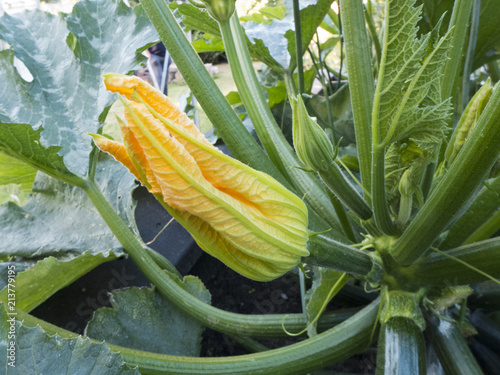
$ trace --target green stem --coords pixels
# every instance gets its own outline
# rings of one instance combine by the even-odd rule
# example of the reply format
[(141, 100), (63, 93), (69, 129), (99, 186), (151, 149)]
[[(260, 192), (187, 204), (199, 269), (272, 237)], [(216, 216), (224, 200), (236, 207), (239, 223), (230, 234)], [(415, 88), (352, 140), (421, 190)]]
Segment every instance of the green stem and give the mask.
[[(385, 147), (379, 147), (374, 141), (374, 145), (372, 159), (372, 191), (371, 195), (372, 199), (373, 214), (376, 224), (381, 231), (386, 234), (391, 235), (395, 234), (396, 230), (396, 227), (390, 215), (386, 198), (385, 183)], [(376, 140), (376, 136), (374, 132), (374, 140)]]
[(500, 209), (500, 176), (485, 181), (485, 185), (480, 191), (469, 208), (450, 229), (446, 238), (440, 246), (443, 250), (457, 247), (461, 245), (491, 217), (496, 211)]
[(372, 217), (372, 211), (370, 207), (346, 178), (341, 171), (339, 167), (335, 162), (325, 171), (319, 171), (319, 175), (328, 188), (332, 190), (339, 199), (362, 220), (367, 220)]
[(481, 0), (475, 0), (473, 3), (472, 18), (469, 39), (464, 67), (462, 87), (462, 100), (460, 110), (461, 114), (468, 104), (470, 98), (469, 94), (470, 88), (470, 76), (472, 72), (472, 68), (474, 57), (479, 26), (480, 12), (481, 4)]
[(218, 134), (224, 141), (234, 157), (258, 170), (269, 174), (285, 185), (286, 181), (262, 150), (247, 130), (209, 74), (192, 46), (181, 29), (167, 4), (164, 0), (142, 0), (142, 5), (165, 45), (190, 89), (206, 113), (209, 119), (216, 129)]
[[(281, 375), (306, 374), (314, 370), (319, 369), (349, 357), (365, 349), (369, 344), (370, 333), (375, 320), (380, 300), (376, 300), (345, 322), (333, 328), (310, 339), (278, 349), (271, 350), (260, 353), (230, 357), (210, 358), (183, 357), (146, 352), (108, 344), (111, 350), (120, 353), (127, 364), (139, 367), (141, 374), (152, 374), (156, 375), (171, 374), (236, 374), (246, 375), (262, 373)], [(74, 338), (78, 335), (37, 319), (19, 310), (17, 318), (29, 326), (40, 325), (45, 331), (51, 334), (57, 334), (64, 338)]]
[[(304, 51), (307, 49), (313, 38), (315, 34), (317, 29), (323, 21), (325, 17), (329, 12), (331, 10), (331, 6), (334, 0), (318, 0), (314, 6), (314, 10), (315, 16), (312, 23), (310, 23), (300, 26), (306, 26), (301, 34), (302, 42), (301, 50)], [(297, 58), (292, 58), (289, 64), (288, 71), (293, 72), (297, 66)]]
[(462, 333), (457, 325), (449, 320), (441, 319), (435, 316), (432, 316), (427, 320), (428, 324), (425, 332), (430, 341), (433, 345), (442, 366), (447, 374), (462, 375), (476, 375), (483, 374), (478, 364), (470, 350), (467, 343), (464, 338)]
[[(344, 33), (344, 41), (347, 65), (349, 68), (349, 79), (350, 93), (354, 119), (356, 138), (362, 183), (367, 191), (371, 191), (371, 157), (372, 153), (371, 128), (371, 121), (374, 93), (374, 84), (371, 60), (370, 45), (366, 31), (364, 16), (364, 9), (362, 0), (349, 0), (340, 2), (340, 11), (342, 18), (342, 26)], [(369, 202), (369, 197), (365, 196), (365, 199)]]
[(332, 144), (336, 144), (336, 138), (334, 130), (334, 122), (332, 110), (330, 100), (331, 90), (332, 88), (331, 79), (326, 77), (324, 70), (327, 70), (329, 78), (329, 72), (326, 68), (327, 64), (322, 60), (321, 55), (321, 48), (319, 40), (319, 36), (317, 34), (317, 40), (318, 56), (319, 68), (316, 62), (316, 60), (310, 48), (308, 50), (314, 65), (317, 74), (320, 78), (323, 91), (326, 100), (325, 101), (327, 111), (328, 121), (328, 125), (332, 132)]
[[(206, 326), (224, 333), (261, 337), (273, 337), (283, 335), (282, 326), (283, 315), (261, 315), (257, 316), (238, 314), (224, 311), (204, 303), (179, 286), (177, 278), (162, 270), (151, 257), (138, 239), (133, 235), (107, 201), (95, 183), (89, 181), (84, 189), (88, 196), (116, 237), (139, 268), (146, 276), (162, 295), (182, 310)], [(302, 314), (297, 314), (301, 316), (296, 318), (305, 323)]]
[(496, 278), (500, 277), (500, 237), (498, 237), (469, 245), (465, 245), (445, 252), (431, 254), (425, 258), (409, 267), (407, 267), (405, 272), (413, 278), (420, 281), (420, 283), (428, 285), (461, 285), (484, 281), (488, 279), (488, 275)]
[(229, 337), (233, 339), (233, 340), (251, 353), (255, 353), (262, 352), (270, 350), (269, 348), (255, 340), (247, 336), (229, 335)]
[(338, 217), (344, 233), (347, 238), (354, 243), (357, 242), (351, 223), (344, 207), (341, 202), (334, 193), (328, 190), (329, 197), (336, 212)]
[(293, 150), (284, 137), (272, 114), (264, 96), (253, 67), (242, 29), (236, 13), (229, 22), (221, 22), (220, 26), (226, 52), (238, 91), (258, 135), (269, 157), (292, 184), (300, 193), (311, 208), (318, 213), (321, 218), (334, 228), (340, 228), (338, 219), (325, 191), (320, 185), (315, 176), (298, 168), (301, 164)]
[(396, 242), (391, 250), (391, 254), (400, 264), (407, 265), (411, 264), (426, 252), (439, 235), (451, 225), (458, 214), (466, 210), (481, 183), (485, 180), (489, 172), (500, 155), (500, 131), (499, 127), (500, 121), (500, 86), (498, 82), (493, 89), (493, 93), (486, 107), (477, 122), (475, 127), (448, 171), (439, 182), (436, 188), (400, 238)]
[(374, 45), (377, 58), (377, 62), (379, 66), (380, 65), (381, 59), (381, 46), (379, 38), (376, 29), (374, 21), (370, 12), (366, 9), (365, 13), (364, 11), (366, 23), (368, 26), (368, 31), (370, 35), (372, 41)]
[(295, 38), (296, 58), (297, 64), (298, 86), (299, 94), (304, 93), (304, 75), (302, 42), (302, 36), (300, 15), (299, 0), (293, 0), (293, 10), (295, 30)]
[(462, 56), (463, 56), (467, 38), (468, 24), (472, 9), (473, 1), (467, 0), (455, 0), (454, 5), (448, 30), (454, 29), (451, 43), (451, 47), (448, 53), (449, 58), (446, 62), (443, 69), (443, 75), (441, 79), (441, 97), (444, 99), (455, 95), (456, 85), (458, 78), (461, 64), (463, 60)]
[(152, 249), (148, 247), (147, 246), (146, 250), (148, 254), (160, 268), (170, 273), (175, 276), (180, 280), (184, 279), (183, 278), (182, 276), (176, 268), (164, 256)]
[(311, 253), (309, 257), (305, 258), (305, 262), (329, 268), (355, 276), (356, 278), (366, 280), (373, 284), (379, 284), (383, 275), (383, 271), (380, 263), (367, 253), (361, 251), (354, 248), (331, 239), (321, 234), (310, 236), (308, 244), (308, 248)]
[(470, 244), (487, 239), (494, 235), (500, 228), (500, 209), (481, 226), (469, 237), (467, 239), (463, 244)]

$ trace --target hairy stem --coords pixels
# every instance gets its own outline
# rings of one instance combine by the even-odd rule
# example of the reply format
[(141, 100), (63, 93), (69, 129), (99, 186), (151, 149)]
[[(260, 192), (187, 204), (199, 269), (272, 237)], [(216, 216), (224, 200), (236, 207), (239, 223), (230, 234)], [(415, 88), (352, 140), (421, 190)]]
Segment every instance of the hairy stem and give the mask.
[[(365, 27), (363, 0), (349, 0), (340, 2), (340, 11), (342, 18), (342, 25), (347, 64), (349, 71), (349, 81), (351, 100), (353, 112), (358, 153), (362, 183), (366, 191), (371, 191), (371, 162), (372, 148), (371, 121), (374, 93), (375, 90), (372, 69), (370, 47), (369, 39)], [(365, 196), (365, 200), (369, 201), (369, 197)]]

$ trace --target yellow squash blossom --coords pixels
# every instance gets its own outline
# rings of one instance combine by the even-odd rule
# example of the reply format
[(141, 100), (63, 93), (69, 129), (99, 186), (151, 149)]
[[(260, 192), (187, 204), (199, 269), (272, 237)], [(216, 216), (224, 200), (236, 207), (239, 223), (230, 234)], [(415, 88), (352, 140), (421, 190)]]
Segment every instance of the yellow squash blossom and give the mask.
[(253, 169), (219, 151), (198, 130), (190, 119), (173, 105), (170, 99), (137, 77), (131, 77), (118, 74), (107, 74), (104, 81), (108, 90), (124, 95), (125, 121), (120, 121), (124, 144), (119, 143), (98, 135), (93, 135), (94, 141), (100, 149), (111, 154), (131, 171), (158, 199), (179, 223), (185, 227), (204, 250), (244, 276), (261, 281), (271, 280), (285, 273), (297, 264), (301, 257), (308, 256), (307, 243), (307, 209), (300, 199), (268, 175)]

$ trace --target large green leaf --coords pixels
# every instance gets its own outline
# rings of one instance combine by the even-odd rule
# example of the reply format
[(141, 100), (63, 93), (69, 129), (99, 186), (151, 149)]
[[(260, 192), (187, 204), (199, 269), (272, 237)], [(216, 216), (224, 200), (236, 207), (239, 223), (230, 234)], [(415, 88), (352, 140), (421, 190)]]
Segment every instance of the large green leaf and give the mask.
[(449, 32), (445, 37), (439, 38), (439, 23), (431, 33), (417, 39), (417, 26), (420, 10), (413, 7), (415, 0), (410, 1), (402, 0), (392, 0), (388, 2), (384, 43), (384, 51), (378, 79), (374, 110), (377, 115), (377, 121), (374, 125), (379, 133), (379, 140), (387, 144), (410, 137), (419, 138), (426, 142), (439, 144), (443, 138), (451, 108), (449, 100), (441, 100), (440, 80), (441, 76), (441, 70), (447, 58), (446, 54), (449, 47)]
[[(22, 272), (17, 268), (17, 275), (15, 279), (16, 299), (16, 308), (24, 311), (29, 312), (42, 303), (59, 290), (73, 282), (91, 270), (104, 262), (116, 259), (113, 253), (106, 257), (101, 254), (93, 255), (86, 251), (85, 253), (75, 258), (68, 261), (61, 261), (53, 257), (49, 257), (44, 259), (26, 271)], [(8, 288), (4, 288), (0, 293), (0, 301), (7, 303), (8, 299)], [(5, 265), (16, 265), (6, 261)]]
[[(47, 334), (40, 326), (34, 327), (27, 327), (21, 322), (15, 320), (15, 315), (7, 315), (2, 304), (0, 304), (0, 353), (0, 368), (5, 370), (4, 375), (24, 375), (45, 374), (49, 375), (66, 374), (111, 375), (140, 375), (139, 371), (126, 365), (120, 354), (112, 352), (105, 343), (94, 343), (89, 338), (78, 337), (70, 339), (65, 339)], [(11, 342), (15, 343), (15, 354), (13, 358), (6, 355), (11, 346)], [(8, 338), (11, 320), (14, 325), (15, 339)]]
[[(124, 254), (119, 243), (83, 191), (79, 188), (67, 184), (39, 173), (33, 187), (34, 195), (22, 208), (11, 202), (0, 206), (0, 257), (13, 256), (38, 259), (49, 256), (67, 260), (88, 251), (93, 255), (101, 253), (106, 257), (112, 252), (117, 255)], [(98, 163), (96, 178), (98, 185), (115, 210), (130, 228), (135, 231), (134, 210), (135, 204), (131, 196), (132, 189), (136, 186), (134, 178), (125, 168), (112, 159), (106, 159)]]
[[(104, 340), (112, 344), (140, 350), (164, 354), (187, 356), (199, 356), (200, 352), (201, 335), (204, 329), (198, 322), (168, 301), (152, 288), (134, 288), (112, 292), (110, 300), (113, 308), (102, 308), (96, 311), (85, 332), (88, 336), (98, 340)], [(199, 279), (193, 276), (186, 276), (183, 282), (183, 287), (193, 295), (205, 302), (210, 303), (210, 294)]]
[(75, 5), (71, 14), (65, 18), (39, 11), (31, 11), (12, 16), (6, 14), (0, 18), (0, 37), (11, 44), (15, 56), (25, 64), (33, 77), (33, 82), (25, 82), (12, 66), (12, 52), (3, 52), (0, 56), (0, 78), (4, 83), (0, 92), (0, 151), (27, 161), (34, 160), (32, 165), (43, 170), (53, 170), (85, 176), (88, 167), (91, 142), (87, 132), (97, 132), (100, 126), (100, 116), (113, 100), (113, 95), (105, 90), (101, 75), (109, 71), (125, 73), (136, 68), (141, 59), (138, 53), (146, 44), (159, 39), (141, 7), (129, 8), (120, 0), (84, 0)]
[[(267, 14), (263, 13), (265, 22), (256, 22), (252, 21), (243, 23), (245, 31), (253, 46), (264, 54), (268, 54), (283, 67), (295, 66), (296, 61), (295, 28), (293, 10), (293, 4), (291, 0), (285, 0), (285, 12), (283, 16), (278, 18), (272, 16), (266, 17)], [(304, 53), (331, 6), (333, 0), (319, 0), (317, 1), (300, 1), (301, 8), (300, 13), (302, 37), (302, 50)], [(268, 64), (271, 68), (276, 69), (272, 66)]]

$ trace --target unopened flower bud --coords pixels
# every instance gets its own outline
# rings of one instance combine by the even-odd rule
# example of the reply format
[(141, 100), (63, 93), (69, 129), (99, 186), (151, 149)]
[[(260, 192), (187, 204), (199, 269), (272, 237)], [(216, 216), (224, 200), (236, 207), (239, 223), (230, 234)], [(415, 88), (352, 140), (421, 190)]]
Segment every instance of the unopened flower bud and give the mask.
[(226, 21), (230, 19), (233, 14), (235, 10), (235, 0), (190, 0), (190, 2), (196, 6), (206, 8), (212, 17), (219, 22)]
[(336, 156), (333, 146), (325, 132), (309, 115), (306, 109), (305, 105), (301, 96), (290, 97), (293, 113), (293, 141), (296, 152), (301, 161), (310, 169), (318, 171), (326, 171), (334, 161)]

